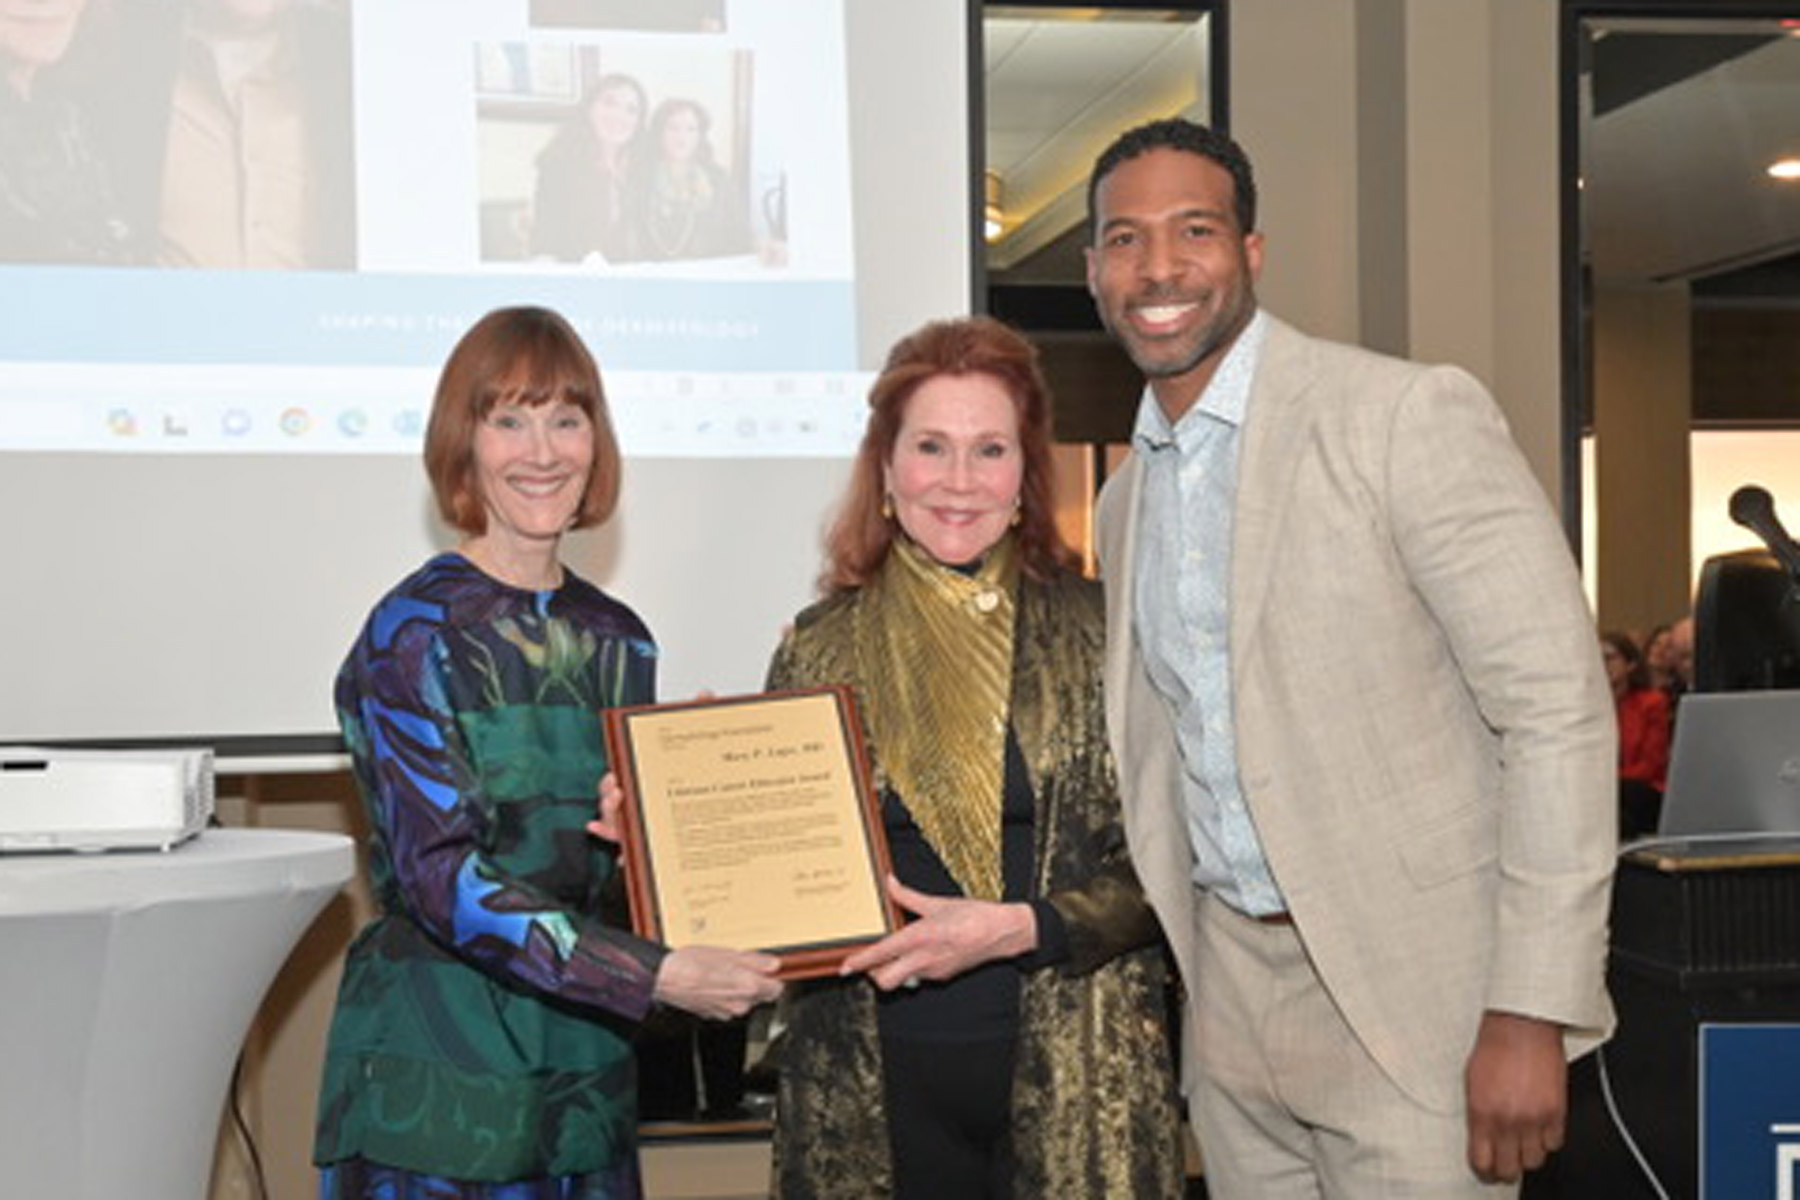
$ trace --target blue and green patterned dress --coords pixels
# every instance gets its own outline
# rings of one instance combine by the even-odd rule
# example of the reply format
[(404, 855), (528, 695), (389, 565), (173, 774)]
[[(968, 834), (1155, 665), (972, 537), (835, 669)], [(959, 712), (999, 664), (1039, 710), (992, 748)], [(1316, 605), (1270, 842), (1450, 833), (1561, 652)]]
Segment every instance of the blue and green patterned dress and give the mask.
[(326, 1055), (315, 1146), (325, 1197), (504, 1197), (596, 1200), (639, 1196), (632, 1031), (651, 1005), (654, 973), (666, 951), (622, 929), (611, 852), (585, 832), (605, 763), (599, 710), (653, 699), (655, 646), (633, 612), (572, 574), (554, 591), (532, 592), (500, 584), (457, 554), (433, 558), (379, 602), (338, 675), (335, 704), (372, 829), (367, 866), (380, 912), (350, 948)]

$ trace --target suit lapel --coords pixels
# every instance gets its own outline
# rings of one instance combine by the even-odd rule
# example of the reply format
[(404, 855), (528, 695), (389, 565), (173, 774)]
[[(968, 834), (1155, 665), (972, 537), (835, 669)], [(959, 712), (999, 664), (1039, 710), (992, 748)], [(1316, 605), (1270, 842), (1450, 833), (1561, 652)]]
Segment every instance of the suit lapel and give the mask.
[(1230, 632), (1234, 685), (1238, 682), (1237, 669), (1255, 638), (1281, 545), (1280, 532), (1292, 499), (1294, 474), (1314, 418), (1308, 398), (1315, 380), (1306, 338), (1271, 316), (1264, 316), (1269, 325), (1252, 388), (1240, 453), (1234, 515)]
[(1141, 473), (1135, 452), (1121, 466), (1111, 485), (1120, 491), (1110, 515), (1119, 532), (1113, 553), (1106, 564), (1105, 597), (1108, 651), (1105, 662), (1104, 697), (1107, 721), (1117, 736), (1125, 733), (1125, 701), (1130, 681), (1133, 642), (1132, 625), (1135, 547), (1138, 519)]

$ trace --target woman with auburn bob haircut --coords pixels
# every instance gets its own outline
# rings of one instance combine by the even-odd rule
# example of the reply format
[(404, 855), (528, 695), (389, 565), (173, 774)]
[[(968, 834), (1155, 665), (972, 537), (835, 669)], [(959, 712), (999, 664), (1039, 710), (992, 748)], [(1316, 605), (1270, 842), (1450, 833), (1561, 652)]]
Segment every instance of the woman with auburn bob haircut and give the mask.
[(736, 1017), (779, 993), (772, 956), (702, 947), (665, 948), (612, 923), (615, 854), (585, 832), (605, 765), (600, 710), (653, 701), (656, 645), (634, 612), (560, 563), (565, 531), (605, 520), (617, 502), (620, 462), (596, 365), (567, 321), (544, 308), (508, 308), (485, 315), (458, 343), (440, 377), (426, 441), (425, 460), (441, 513), (463, 535), (456, 550), (433, 557), (377, 603), (336, 678), (337, 714), (371, 830), (366, 861), (378, 912), (350, 946), (326, 1052), (314, 1149), (323, 1200), (610, 1200), (640, 1197), (633, 1028), (659, 1002), (712, 1018)]
[(584, 491), (569, 528), (589, 528), (605, 522), (616, 507), (623, 465), (609, 417), (598, 367), (572, 327), (559, 315), (547, 309), (500, 310), (470, 329), (441, 373), (424, 439), (425, 464), (441, 516), (452, 527), (470, 536), (485, 533), (487, 513), (475, 479), (474, 449), (477, 430), (497, 405), (536, 407), (555, 401), (572, 405), (584, 412), (593, 429), (593, 454)]

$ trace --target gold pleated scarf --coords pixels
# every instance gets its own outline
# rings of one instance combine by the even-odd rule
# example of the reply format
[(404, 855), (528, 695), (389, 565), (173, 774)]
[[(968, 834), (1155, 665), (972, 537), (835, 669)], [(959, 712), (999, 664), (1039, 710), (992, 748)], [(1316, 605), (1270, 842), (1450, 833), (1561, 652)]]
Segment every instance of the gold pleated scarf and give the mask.
[(878, 576), (864, 587), (857, 609), (856, 640), (863, 682), (865, 714), (876, 755), (927, 840), (967, 897), (1001, 899), (1001, 815), (1007, 715), (1011, 686), (1018, 565), (1013, 538), (1008, 534), (991, 550), (981, 568), (970, 576), (937, 564), (906, 538), (897, 538)]

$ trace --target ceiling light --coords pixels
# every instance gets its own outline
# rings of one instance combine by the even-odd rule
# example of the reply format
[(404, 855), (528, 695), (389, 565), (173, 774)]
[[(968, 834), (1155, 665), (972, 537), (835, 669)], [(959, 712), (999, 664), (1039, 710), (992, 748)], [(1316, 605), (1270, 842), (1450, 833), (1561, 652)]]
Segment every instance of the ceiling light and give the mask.
[(1800, 158), (1794, 157), (1786, 157), (1775, 161), (1767, 169), (1767, 173), (1773, 178), (1784, 181), (1800, 180)]
[(997, 172), (989, 169), (984, 174), (984, 236), (987, 241), (992, 242), (998, 240), (1004, 231), (1004, 215), (1001, 203), (1002, 195), (1001, 181)]

